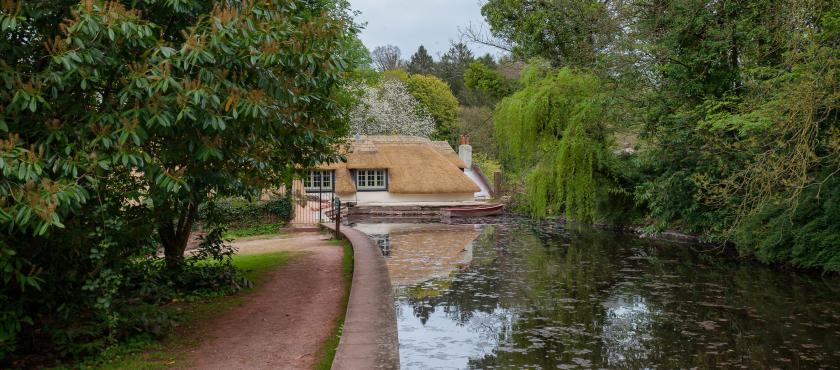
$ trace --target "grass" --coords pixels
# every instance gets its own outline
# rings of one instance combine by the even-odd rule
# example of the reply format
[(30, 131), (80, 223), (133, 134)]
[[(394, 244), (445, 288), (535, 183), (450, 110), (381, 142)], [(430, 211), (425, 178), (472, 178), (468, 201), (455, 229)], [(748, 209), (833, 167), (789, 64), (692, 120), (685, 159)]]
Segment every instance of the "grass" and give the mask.
[(257, 285), (265, 278), (265, 273), (280, 266), (285, 265), (297, 253), (283, 251), (273, 252), (260, 254), (240, 255), (233, 256), (233, 261), (234, 265), (241, 269), (245, 277)]
[[(121, 369), (163, 369), (176, 365), (182, 350), (199, 345), (197, 338), (177, 334), (189, 331), (199, 323), (206, 321), (245, 303), (248, 291), (239, 294), (201, 299), (191, 302), (176, 303), (160, 308), (174, 311), (180, 318), (180, 325), (178, 330), (172, 333), (163, 341), (158, 341), (149, 336), (140, 336), (107, 350), (90, 363), (78, 367), (80, 368)], [(261, 254), (233, 256), (233, 262), (256, 287), (264, 281), (268, 272), (287, 264), (297, 253), (281, 251)]]
[(341, 308), (342, 313), (336, 321), (332, 335), (327, 340), (319, 351), (316, 357), (320, 359), (315, 365), (315, 369), (320, 370), (329, 370), (332, 365), (342, 333), (349, 296), (350, 288), (352, 281), (354, 261), (353, 254), (353, 250), (351, 244), (345, 240), (331, 240), (331, 244), (343, 245), (344, 252), (342, 262), (342, 273), (345, 284), (345, 294), (342, 299)]
[(223, 239), (239, 239), (260, 236), (278, 235), (282, 233), (280, 229), (285, 226), (283, 223), (271, 223), (267, 224), (260, 224), (227, 230), (223, 235)]

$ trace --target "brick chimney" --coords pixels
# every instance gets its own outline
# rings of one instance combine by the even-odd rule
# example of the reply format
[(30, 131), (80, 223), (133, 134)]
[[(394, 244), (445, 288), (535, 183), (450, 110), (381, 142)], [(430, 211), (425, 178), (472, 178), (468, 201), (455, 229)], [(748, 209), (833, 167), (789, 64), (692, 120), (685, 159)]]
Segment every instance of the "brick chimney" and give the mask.
[(466, 135), (460, 135), (460, 144), (458, 150), (458, 154), (461, 160), (466, 164), (466, 168), (468, 169), (472, 167), (472, 148), (469, 142), (469, 137)]

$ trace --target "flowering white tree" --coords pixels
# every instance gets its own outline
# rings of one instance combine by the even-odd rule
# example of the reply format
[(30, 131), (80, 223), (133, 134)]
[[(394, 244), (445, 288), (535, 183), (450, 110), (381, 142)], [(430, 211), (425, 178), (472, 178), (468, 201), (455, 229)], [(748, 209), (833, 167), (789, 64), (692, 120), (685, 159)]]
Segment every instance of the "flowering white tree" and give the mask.
[(359, 102), (350, 114), (352, 132), (367, 135), (404, 135), (428, 137), (435, 131), (435, 121), (419, 104), (417, 100), (409, 92), (405, 84), (399, 81), (389, 80), (376, 87), (372, 86), (364, 86), (362, 95)]

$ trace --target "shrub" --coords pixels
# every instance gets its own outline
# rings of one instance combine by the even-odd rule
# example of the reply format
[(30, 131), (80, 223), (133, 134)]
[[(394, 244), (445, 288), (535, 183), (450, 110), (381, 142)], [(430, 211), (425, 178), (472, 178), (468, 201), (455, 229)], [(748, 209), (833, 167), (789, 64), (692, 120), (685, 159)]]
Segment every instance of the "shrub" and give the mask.
[(488, 180), (493, 181), (493, 177), (495, 172), (501, 172), (501, 164), (484, 153), (476, 152), (473, 156), (473, 162), (478, 166), (481, 171), (488, 179)]
[(226, 225), (232, 228), (242, 228), (267, 223), (288, 222), (293, 216), (293, 210), (290, 198), (273, 198), (267, 201), (251, 201), (247, 199), (238, 197), (231, 197), (214, 200), (206, 203), (199, 207), (199, 218), (206, 224)]

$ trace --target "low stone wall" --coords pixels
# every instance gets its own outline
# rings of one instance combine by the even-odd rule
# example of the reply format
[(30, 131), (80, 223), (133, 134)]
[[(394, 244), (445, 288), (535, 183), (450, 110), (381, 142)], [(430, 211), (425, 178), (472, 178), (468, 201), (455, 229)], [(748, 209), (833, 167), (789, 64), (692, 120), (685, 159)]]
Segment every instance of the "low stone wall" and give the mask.
[[(342, 336), (331, 369), (399, 369), (399, 346), (394, 305), (394, 299), (389, 274), (380, 250), (366, 234), (347, 226), (342, 226), (339, 231), (352, 244), (354, 253), (354, 271)], [(322, 226), (334, 231), (334, 225), (324, 223)]]

